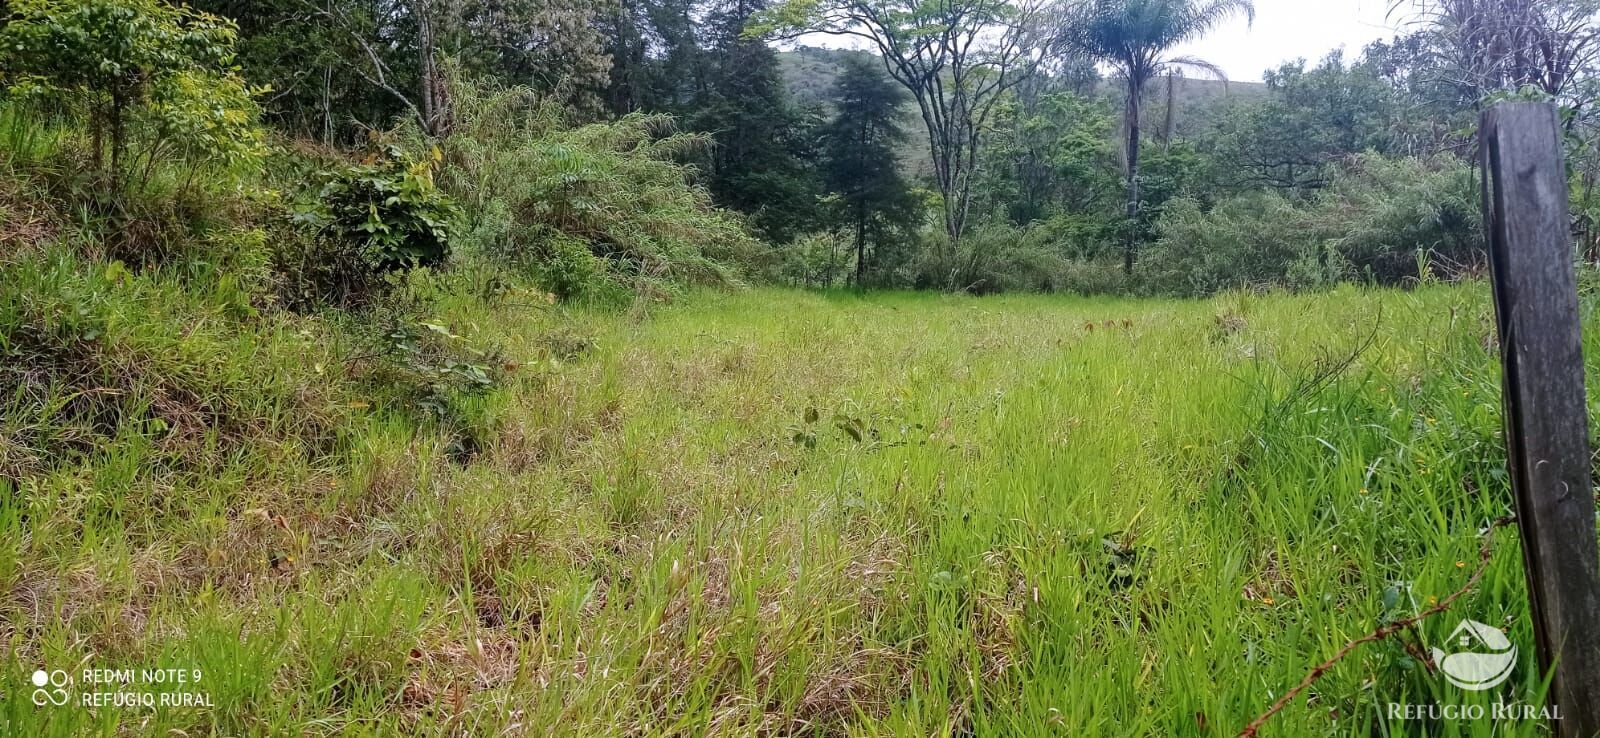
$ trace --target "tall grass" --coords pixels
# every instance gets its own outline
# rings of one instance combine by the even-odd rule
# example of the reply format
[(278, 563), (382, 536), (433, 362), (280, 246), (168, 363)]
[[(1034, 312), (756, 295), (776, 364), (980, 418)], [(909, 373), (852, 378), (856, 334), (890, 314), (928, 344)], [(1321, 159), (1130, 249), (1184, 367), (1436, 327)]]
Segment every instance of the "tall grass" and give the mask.
[[(497, 344), (523, 372), (479, 402), (496, 429), (471, 464), (450, 464), (447, 435), (344, 380), (338, 354), (300, 336), (314, 318), (275, 318), (234, 336), (207, 327), (205, 300), (177, 300), (157, 277), (137, 275), (86, 289), (109, 293), (91, 313), (112, 340), (147, 348), (152, 373), (270, 419), (266, 433), (198, 459), (205, 476), (163, 464), (163, 436), (137, 423), (74, 456), (11, 472), (0, 486), (0, 632), (9, 656), (0, 720), (10, 735), (897, 735), (1231, 735), (1347, 640), (1460, 587), (1476, 557), (1479, 529), (1508, 510), (1488, 300), (1478, 287), (1425, 287), (1409, 293), (1344, 288), (1312, 297), (1228, 295), (1204, 302), (751, 291), (701, 294), (647, 316), (571, 310), (445, 293), (431, 304), (436, 322), (470, 341)], [(1390, 721), (1386, 704), (1539, 699), (1515, 532), (1499, 531), (1484, 584), (1419, 631), (1356, 652), (1267, 728), (1270, 735), (1542, 735), (1535, 722)], [(200, 668), (215, 708), (35, 709), (22, 682), (38, 665)], [(1478, 697), (1453, 689), (1403, 647), (1434, 645), (1463, 617), (1504, 626), (1522, 651), (1513, 680)], [(331, 393), (332, 452), (300, 449), (312, 433), (292, 426), (304, 393)], [(199, 328), (184, 336), (146, 325), (168, 303)], [(220, 368), (236, 362), (263, 387), (259, 397)], [(41, 265), (25, 279), (70, 287)]]

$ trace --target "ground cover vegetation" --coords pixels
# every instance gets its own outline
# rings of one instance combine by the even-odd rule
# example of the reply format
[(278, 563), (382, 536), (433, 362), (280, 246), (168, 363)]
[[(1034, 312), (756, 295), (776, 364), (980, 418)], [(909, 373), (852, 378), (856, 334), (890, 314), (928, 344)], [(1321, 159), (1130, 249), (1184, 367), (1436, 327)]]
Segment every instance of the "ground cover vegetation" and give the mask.
[[(1347, 640), (1447, 597), (1474, 571), (1483, 535), (1493, 544), (1483, 578), (1458, 607), (1531, 644), (1516, 534), (1483, 529), (1510, 509), (1472, 151), (1474, 110), (1501, 98), (1551, 99), (1564, 106), (1577, 260), (1595, 257), (1594, 13), (1591, 3), (1416, 3), (1404, 35), (1351, 56), (1287, 62), (1255, 86), (1179, 78), (1210, 67), (1170, 49), (1222, 23), (1248, 21), (1249, 3), (1122, 0), (1115, 2), (644, 0), (12, 0), (0, 7), (0, 635), (0, 733), (8, 735), (1231, 735)], [(1341, 662), (1265, 734), (1542, 735), (1538, 722), (1395, 721), (1385, 706), (1446, 697), (1427, 651), (1454, 624), (1429, 622)], [(208, 705), (38, 708), (26, 681), (37, 667), (199, 669)], [(1543, 693), (1531, 649), (1493, 698), (1535, 703)], [(786, 38), (822, 32), (860, 36), (879, 52), (788, 50)], [(826, 84), (797, 85), (795, 67), (825, 69)], [(1598, 304), (1585, 268), (1584, 317)]]

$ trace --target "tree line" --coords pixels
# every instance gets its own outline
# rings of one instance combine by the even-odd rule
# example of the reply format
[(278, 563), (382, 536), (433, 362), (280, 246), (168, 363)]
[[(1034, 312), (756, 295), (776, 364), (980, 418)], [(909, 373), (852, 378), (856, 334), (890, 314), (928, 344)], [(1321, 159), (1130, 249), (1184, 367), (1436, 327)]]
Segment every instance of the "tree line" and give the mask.
[[(1250, 0), (190, 0), (181, 12), (217, 21), (178, 23), (174, 34), (209, 28), (229, 38), (184, 46), (180, 54), (229, 47), (229, 59), (198, 59), (195, 65), (230, 68), (228, 95), (247, 96), (281, 135), (334, 147), (358, 146), (400, 122), (439, 142), (460, 129), (462, 84), (516, 85), (571, 126), (658, 114), (707, 144), (682, 151), (691, 181), (772, 247), (767, 269), (780, 278), (804, 284), (881, 284), (978, 290), (1015, 288), (1193, 291), (1212, 281), (1318, 282), (1356, 277), (1393, 281), (1449, 266), (1469, 270), (1477, 256), (1478, 225), (1452, 205), (1470, 188), (1474, 113), (1499, 98), (1541, 98), (1561, 102), (1574, 168), (1576, 228), (1587, 250), (1594, 251), (1600, 165), (1594, 112), (1598, 0), (1397, 0), (1392, 10), (1402, 33), (1357, 52), (1289, 62), (1266, 72), (1264, 94), (1233, 94), (1220, 68), (1173, 51), (1227, 24), (1252, 22)], [(824, 36), (848, 40), (862, 52), (837, 52), (836, 78), (820, 101), (799, 101), (786, 78), (782, 49)], [(126, 75), (89, 86), (106, 93), (91, 118), (118, 158), (122, 107), (148, 79)], [(1278, 206), (1328, 226), (1321, 242), (1267, 248), (1258, 242)], [(16, 0), (7, 20), (58, 6), (83, 10), (168, 5), (158, 0)], [(1240, 234), (1203, 254), (1176, 239), (1190, 226)], [(1401, 202), (1416, 211), (1410, 223), (1391, 222), (1367, 204)], [(1356, 208), (1343, 231), (1330, 213)]]

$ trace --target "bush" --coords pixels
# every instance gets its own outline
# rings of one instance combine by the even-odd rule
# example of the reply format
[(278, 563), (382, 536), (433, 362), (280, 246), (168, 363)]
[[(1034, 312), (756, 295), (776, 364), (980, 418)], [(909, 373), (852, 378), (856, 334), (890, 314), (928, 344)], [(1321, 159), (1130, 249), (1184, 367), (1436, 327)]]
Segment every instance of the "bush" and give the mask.
[[(12, 0), (9, 22), (0, 27), (0, 72), (12, 95), (45, 99), (59, 107), (85, 113), (92, 136), (92, 157), (96, 169), (106, 173), (105, 154), (110, 151), (110, 173), (125, 185), (124, 165), (131, 164), (144, 185), (157, 162), (176, 157), (201, 165), (233, 166), (259, 156), (261, 137), (255, 123), (254, 93), (232, 67), (237, 30), (230, 21), (156, 0)], [(127, 157), (130, 129), (143, 135), (139, 156)]]
[[(453, 86), (456, 125), (450, 137), (441, 143), (447, 168), (440, 185), (465, 204), (471, 214), (464, 231), (472, 248), (492, 258), (521, 265), (547, 280), (546, 288), (568, 297), (608, 289), (607, 283), (640, 287), (641, 281), (663, 286), (692, 283), (727, 285), (738, 282), (741, 271), (764, 251), (735, 217), (714, 207), (706, 191), (693, 183), (693, 170), (678, 161), (707, 144), (704, 137), (675, 133), (669, 116), (633, 115), (614, 122), (569, 128), (562, 123), (560, 111), (540, 104), (532, 91), (525, 88), (483, 88), (461, 80)], [(574, 249), (582, 247), (592, 258), (582, 258)]]
[(971, 228), (954, 248), (942, 235), (932, 237), (932, 244), (922, 252), (920, 260), (915, 264), (915, 286), (920, 289), (943, 288), (981, 294), (1015, 290), (1052, 291), (1067, 262), (1065, 256), (1044, 239), (1031, 237), (1036, 233), (1013, 225), (1003, 219), (996, 219)]
[(560, 299), (567, 300), (594, 294), (606, 280), (607, 266), (603, 259), (593, 254), (587, 242), (565, 234), (555, 234), (543, 244), (538, 253), (536, 275), (538, 281)]
[(1128, 291), (1129, 283), (1120, 258), (1085, 258), (1069, 260), (1055, 285), (1056, 290), (1085, 295), (1121, 294)]
[(782, 283), (805, 288), (827, 288), (847, 283), (851, 280), (856, 268), (856, 258), (852, 237), (847, 237), (845, 233), (825, 231), (801, 237), (778, 250), (779, 257), (775, 277)]
[(1224, 200), (1209, 212), (1203, 211), (1196, 200), (1185, 198), (1170, 202), (1160, 224), (1161, 239), (1147, 249), (1140, 265), (1140, 279), (1145, 290), (1175, 295), (1206, 295), (1232, 288), (1272, 283), (1287, 283), (1292, 264), (1317, 257), (1321, 234), (1305, 231), (1306, 213), (1274, 192), (1254, 192)]
[(360, 164), (321, 174), (325, 181), (314, 202), (293, 216), (302, 232), (284, 228), (274, 264), (284, 278), (283, 296), (287, 305), (301, 309), (321, 304), (353, 308), (367, 303), (388, 284), (388, 275), (411, 268), (439, 266), (449, 257), (452, 223), (461, 217), (460, 209), (434, 185), (433, 171), (436, 161), (412, 161), (394, 147), (385, 147)]
[(1308, 202), (1293, 202), (1273, 192), (1253, 192), (1226, 199), (1207, 212), (1192, 198), (1172, 202), (1159, 222), (1160, 239), (1146, 250), (1139, 274), (1144, 291), (1181, 295), (1205, 295), (1232, 288), (1271, 285), (1299, 289), (1353, 278), (1394, 285), (1421, 277), (1419, 265), (1471, 265), (1481, 260), (1483, 235), (1475, 182), (1464, 164), (1451, 160), (1390, 159), (1368, 154), (1346, 162), (1328, 186)]
[(1373, 154), (1354, 158), (1315, 201), (1316, 228), (1332, 235), (1331, 247), (1352, 269), (1346, 276), (1369, 278), (1389, 285), (1419, 276), (1417, 252), (1426, 252), (1437, 265), (1468, 265), (1482, 262), (1485, 246), (1479, 186), (1470, 168), (1456, 160), (1388, 159)]
[[(254, 258), (233, 248), (255, 208), (251, 188), (260, 170), (263, 135), (256, 122), (255, 90), (248, 88), (232, 66), (235, 29), (229, 21), (157, 0), (23, 0), (9, 4), (0, 40), (0, 176), (16, 181), (31, 202), (19, 228), (0, 227), (0, 240), (18, 236), (34, 245), (59, 238), (87, 256), (142, 266), (174, 265), (181, 269), (208, 268), (239, 257)], [(219, 243), (227, 253), (210, 253)]]

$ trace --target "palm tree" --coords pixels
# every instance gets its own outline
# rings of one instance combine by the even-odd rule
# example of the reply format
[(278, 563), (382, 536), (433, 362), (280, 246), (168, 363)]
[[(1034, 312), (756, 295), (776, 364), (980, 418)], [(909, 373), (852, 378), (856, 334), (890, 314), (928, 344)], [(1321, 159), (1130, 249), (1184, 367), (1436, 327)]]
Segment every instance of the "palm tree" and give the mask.
[(1124, 246), (1124, 271), (1131, 276), (1135, 256), (1137, 220), (1140, 206), (1138, 182), (1141, 101), (1146, 85), (1161, 75), (1185, 68), (1226, 82), (1224, 72), (1207, 61), (1187, 56), (1167, 56), (1170, 49), (1203, 36), (1237, 15), (1243, 15), (1250, 24), (1255, 19), (1252, 0), (1087, 0), (1067, 25), (1063, 37), (1069, 48), (1113, 67), (1123, 77), (1127, 87), (1126, 134), (1127, 229)]

